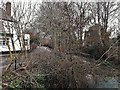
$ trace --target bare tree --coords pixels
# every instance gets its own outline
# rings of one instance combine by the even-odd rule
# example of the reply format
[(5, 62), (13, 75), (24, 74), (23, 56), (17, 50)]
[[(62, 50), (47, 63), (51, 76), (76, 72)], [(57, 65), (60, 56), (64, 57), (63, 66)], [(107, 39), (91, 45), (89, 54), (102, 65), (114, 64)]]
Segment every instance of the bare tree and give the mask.
[(40, 7), (40, 11), (38, 15), (39, 15), (36, 21), (40, 29), (41, 30), (47, 34), (52, 35), (52, 36), (54, 43), (54, 47), (57, 50), (61, 48), (62, 49), (63, 47), (64, 51), (67, 51), (71, 49), (75, 47), (75, 43), (76, 44), (81, 47), (82, 45), (83, 30), (88, 23), (90, 18), (89, 14), (88, 17), (86, 14), (88, 6), (88, 3), (80, 3), (70, 2), (69, 4), (66, 2), (50, 2), (48, 3), (44, 2)]

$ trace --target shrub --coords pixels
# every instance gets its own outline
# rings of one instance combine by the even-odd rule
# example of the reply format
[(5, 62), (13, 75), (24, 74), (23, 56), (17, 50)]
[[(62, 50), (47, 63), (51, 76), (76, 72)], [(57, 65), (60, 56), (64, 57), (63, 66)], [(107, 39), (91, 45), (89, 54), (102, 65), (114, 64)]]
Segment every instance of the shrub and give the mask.
[(23, 82), (20, 80), (14, 80), (10, 82), (9, 87), (10, 88), (22, 88)]
[(36, 76), (36, 80), (39, 84), (39, 88), (45, 88), (45, 84), (46, 82), (45, 81), (46, 79), (44, 74), (39, 74)]
[[(91, 64), (85, 60), (86, 59), (82, 57), (78, 57), (74, 55), (68, 55), (62, 54), (60, 55), (53, 52), (47, 52), (47, 51), (43, 53), (43, 51), (41, 50), (35, 50), (35, 51), (31, 53), (31, 58), (28, 60), (32, 60), (32, 64), (30, 68), (32, 68), (31, 72), (34, 72), (35, 75), (35, 71), (37, 72), (41, 72), (46, 75), (45, 78), (45, 88), (79, 88), (94, 87), (95, 83), (95, 78), (93, 78), (94, 74), (94, 71), (92, 70), (93, 64), (89, 65)], [(41, 83), (41, 79), (42, 81), (44, 80), (43, 77), (42, 78), (41, 75), (37, 78), (40, 83)], [(90, 74), (91, 75), (90, 80), (88, 80), (90, 79), (86, 76)]]

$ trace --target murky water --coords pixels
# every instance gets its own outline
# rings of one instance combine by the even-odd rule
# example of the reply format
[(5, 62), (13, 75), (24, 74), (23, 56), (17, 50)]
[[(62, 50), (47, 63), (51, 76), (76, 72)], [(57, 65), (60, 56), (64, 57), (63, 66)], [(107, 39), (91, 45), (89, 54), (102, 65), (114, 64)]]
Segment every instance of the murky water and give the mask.
[(119, 88), (119, 82), (118, 77), (107, 77), (102, 81), (101, 81), (97, 84), (96, 88)]

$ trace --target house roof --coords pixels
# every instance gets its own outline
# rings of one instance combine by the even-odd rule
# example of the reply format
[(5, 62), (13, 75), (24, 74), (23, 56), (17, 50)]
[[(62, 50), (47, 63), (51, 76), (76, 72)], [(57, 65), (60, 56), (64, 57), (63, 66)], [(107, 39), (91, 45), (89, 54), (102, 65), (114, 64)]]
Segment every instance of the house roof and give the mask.
[(0, 19), (6, 21), (12, 22), (16, 22), (17, 24), (17, 21), (11, 16), (7, 15), (6, 10), (4, 8), (0, 7)]

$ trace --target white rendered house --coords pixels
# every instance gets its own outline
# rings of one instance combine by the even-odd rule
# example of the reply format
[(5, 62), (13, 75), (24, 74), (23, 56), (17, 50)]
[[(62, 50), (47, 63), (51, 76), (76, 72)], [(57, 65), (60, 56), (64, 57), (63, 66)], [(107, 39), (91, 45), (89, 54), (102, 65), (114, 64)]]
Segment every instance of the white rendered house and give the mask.
[[(3, 9), (1, 6), (0, 11), (0, 52), (7, 52), (15, 50), (15, 51), (19, 51), (24, 49), (25, 50), (29, 50), (30, 48), (30, 35), (28, 34), (19, 33), (19, 35), (13, 25), (17, 25), (14, 23), (18, 23), (11, 17), (11, 4), (12, 3), (8, 2), (6, 4), (6, 9)], [(14, 49), (13, 47), (14, 45)]]

